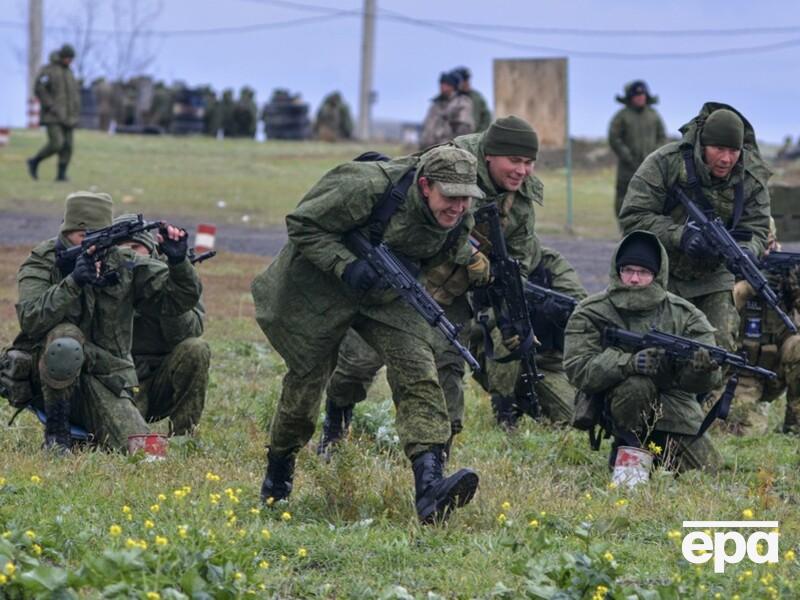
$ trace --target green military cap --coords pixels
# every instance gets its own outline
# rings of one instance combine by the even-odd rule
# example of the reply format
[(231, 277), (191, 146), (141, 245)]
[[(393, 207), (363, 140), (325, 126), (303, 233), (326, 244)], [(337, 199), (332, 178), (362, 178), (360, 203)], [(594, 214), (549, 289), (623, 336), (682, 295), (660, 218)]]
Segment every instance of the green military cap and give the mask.
[[(139, 232), (134, 234), (129, 241), (137, 242), (146, 247), (151, 254), (154, 252), (157, 246), (157, 241), (151, 229), (147, 231)], [(134, 222), (138, 222), (139, 214), (128, 213), (116, 217), (113, 222), (114, 224), (123, 223), (129, 221)]]
[(539, 146), (538, 136), (533, 128), (524, 120), (513, 115), (507, 117), (496, 119), (490, 126), (485, 135), (484, 142), (484, 154), (488, 156), (522, 156), (536, 160)]
[(68, 196), (65, 205), (65, 212), (60, 231), (62, 233), (78, 230), (90, 231), (110, 226), (112, 222), (112, 200), (110, 195), (105, 193), (96, 193), (85, 191), (79, 191)]
[(442, 193), (446, 196), (465, 196), (475, 198), (483, 198), (484, 194), (477, 185), (477, 161), (473, 155), (466, 151), (452, 146), (437, 146), (424, 153), (421, 158), (422, 165), (421, 170), (422, 175), (439, 184)]
[(702, 144), (708, 146), (716, 146), (737, 149), (741, 149), (743, 145), (744, 129), (744, 125), (741, 118), (733, 111), (726, 109), (719, 109), (712, 112), (707, 118), (703, 126), (700, 139)]
[(73, 46), (69, 44), (64, 44), (59, 51), (60, 58), (75, 58), (75, 51)]

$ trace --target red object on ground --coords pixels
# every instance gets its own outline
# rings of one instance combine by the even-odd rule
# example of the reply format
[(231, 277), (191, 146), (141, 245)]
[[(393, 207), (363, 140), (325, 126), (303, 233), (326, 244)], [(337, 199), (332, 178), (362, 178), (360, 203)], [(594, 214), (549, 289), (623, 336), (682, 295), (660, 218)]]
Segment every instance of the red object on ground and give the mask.
[(167, 445), (168, 441), (165, 435), (158, 433), (152, 433), (148, 434), (139, 434), (128, 436), (128, 451), (130, 455), (141, 450), (148, 457), (152, 457), (151, 460), (156, 460), (163, 459), (166, 454)]
[(198, 224), (194, 244), (196, 254), (200, 254), (214, 249), (216, 232), (217, 229), (215, 225), (207, 224)]

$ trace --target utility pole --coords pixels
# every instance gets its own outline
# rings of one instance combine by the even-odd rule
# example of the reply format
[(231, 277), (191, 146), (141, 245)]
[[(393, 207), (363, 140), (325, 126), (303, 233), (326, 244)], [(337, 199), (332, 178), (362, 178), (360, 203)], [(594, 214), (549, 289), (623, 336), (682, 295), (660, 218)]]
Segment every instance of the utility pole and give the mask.
[(43, 0), (28, 0), (28, 15), (29, 23), (28, 38), (27, 98), (28, 127), (34, 128), (39, 126), (39, 103), (33, 92), (37, 73), (42, 63), (43, 27)]
[(358, 127), (357, 135), (359, 139), (366, 140), (370, 138), (371, 108), (373, 97), (372, 87), (373, 79), (376, 0), (364, 0), (362, 39), (361, 74), (360, 85)]

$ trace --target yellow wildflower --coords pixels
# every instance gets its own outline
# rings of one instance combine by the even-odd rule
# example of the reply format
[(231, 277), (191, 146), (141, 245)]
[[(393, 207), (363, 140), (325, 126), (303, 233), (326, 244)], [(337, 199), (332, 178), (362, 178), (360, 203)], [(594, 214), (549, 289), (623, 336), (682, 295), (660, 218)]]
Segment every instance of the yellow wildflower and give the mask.
[(6, 479), (2, 477), (0, 477), (0, 487), (1, 487), (6, 484)]
[(13, 576), (16, 571), (16, 565), (12, 562), (10, 561), (5, 564), (3, 571), (6, 575), (11, 576)]
[(191, 486), (185, 485), (181, 488), (184, 493), (188, 495), (192, 490)]
[(130, 514), (131, 512), (131, 508), (127, 505), (123, 505), (122, 510), (123, 514)]
[(109, 534), (113, 537), (117, 537), (121, 534), (122, 530), (120, 526), (115, 524), (114, 524), (110, 526), (109, 530)]
[(286, 555), (281, 555), (280, 558), (280, 560), (285, 562), (286, 560), (287, 562), (288, 558)]
[(219, 503), (220, 499), (220, 495), (218, 494), (212, 493), (209, 495), (209, 499), (212, 504), (216, 504)]
[(261, 513), (261, 509), (256, 507), (254, 507), (250, 509), (250, 513), (254, 515), (258, 515)]
[(613, 555), (610, 551), (606, 551), (603, 555), (603, 557), (607, 562), (611, 562), (614, 560), (614, 556)]
[(159, 493), (157, 497), (158, 500), (162, 502), (166, 500), (167, 498), (165, 494), (161, 493)]
[(32, 553), (36, 556), (40, 556), (41, 555), (43, 551), (41, 546), (37, 544), (33, 544), (31, 548)]
[(220, 476), (215, 474), (214, 473), (210, 471), (206, 473), (205, 477), (207, 481), (215, 482), (220, 480)]
[(503, 525), (506, 523), (507, 519), (506, 515), (504, 513), (500, 513), (497, 517), (497, 521), (499, 525)]
[(178, 534), (180, 538), (186, 538), (188, 534), (188, 530), (187, 526), (183, 525), (177, 527)]
[(308, 554), (307, 549), (303, 547), (302, 547), (298, 549), (297, 553), (300, 558), (306, 558)]
[(186, 492), (182, 489), (178, 489), (173, 491), (173, 495), (176, 500), (180, 500), (184, 497), (186, 496)]
[(670, 539), (677, 539), (681, 538), (681, 532), (678, 530), (670, 530), (666, 536)]
[(507, 512), (508, 511), (511, 509), (511, 505), (509, 501), (504, 501), (501, 506), (502, 510)]
[(267, 498), (266, 503), (268, 507), (270, 507), (274, 504), (275, 500), (275, 498), (271, 496)]
[(592, 498), (592, 494), (587, 492), (585, 495), (585, 497), (587, 500), (591, 500)]
[(161, 598), (160, 594), (157, 592), (147, 592), (146, 596), (147, 600), (160, 600)]
[(628, 500), (624, 498), (620, 498), (615, 502), (616, 506), (621, 507), (622, 507), (628, 504)]
[(3, 584), (7, 583), (8, 579), (4, 574), (0, 574), (0, 585), (5, 585)]
[(158, 513), (160, 510), (160, 505), (158, 504), (154, 504), (150, 506), (150, 511), (154, 513)]
[(532, 519), (529, 523), (528, 525), (533, 528), (535, 528), (539, 526), (539, 521), (536, 519)]
[(267, 541), (271, 538), (271, 534), (269, 530), (265, 528), (261, 530), (261, 535), (263, 540)]
[(540, 513), (540, 517), (545, 517), (547, 514), (547, 512), (545, 511), (541, 511)]
[(607, 486), (608, 489), (612, 490), (617, 488), (617, 484), (616, 483), (612, 481)]
[(154, 528), (155, 525), (153, 521), (148, 519), (144, 521), (144, 526), (146, 529), (150, 529)]
[(34, 531), (32, 530), (26, 530), (25, 535), (28, 539), (33, 540), (36, 538), (36, 535)]
[(598, 585), (594, 592), (592, 596), (592, 600), (604, 600), (609, 589), (603, 585)]
[(260, 569), (265, 569), (269, 568), (270, 564), (269, 562), (265, 560), (261, 560), (258, 565)]
[(741, 514), (743, 518), (747, 519), (751, 519), (755, 516), (753, 510), (748, 508), (749, 509), (744, 509)]
[(283, 512), (281, 516), (281, 518), (284, 522), (288, 522), (292, 519), (292, 515), (288, 512)]
[(155, 541), (156, 545), (159, 546), (163, 546), (161, 547), (168, 545), (168, 538), (161, 536), (156, 536)]
[(30, 478), (30, 480), (33, 484), (37, 484), (41, 483), (41, 478), (37, 475), (32, 475)]
[(234, 579), (238, 581), (239, 580), (241, 580), (244, 576), (244, 574), (240, 572), (237, 571), (234, 575)]
[(785, 552), (783, 556), (785, 561), (789, 562), (793, 562), (794, 561), (796, 556), (794, 550), (790, 549)]
[(657, 456), (660, 456), (663, 450), (663, 448), (654, 442), (652, 440), (648, 445), (648, 450), (653, 454)]

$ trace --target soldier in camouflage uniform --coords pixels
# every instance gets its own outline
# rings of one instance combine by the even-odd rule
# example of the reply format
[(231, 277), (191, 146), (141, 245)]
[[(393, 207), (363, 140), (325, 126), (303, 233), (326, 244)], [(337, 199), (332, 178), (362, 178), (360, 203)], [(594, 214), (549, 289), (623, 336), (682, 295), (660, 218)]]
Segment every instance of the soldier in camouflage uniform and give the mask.
[[(208, 343), (200, 338), (204, 331), (205, 310), (201, 300), (194, 308), (179, 315), (163, 315), (149, 310), (146, 306), (136, 311), (134, 320), (132, 354), (139, 383), (134, 402), (146, 421), (151, 423), (169, 417), (170, 435), (192, 434), (200, 420), (204, 407), (209, 378), (210, 350)], [(141, 232), (120, 246), (131, 248), (137, 255), (165, 261), (165, 257), (159, 253), (157, 240), (148, 232)], [(121, 215), (114, 223), (136, 218), (136, 215)]]
[(41, 69), (36, 79), (35, 94), (41, 104), (41, 114), (40, 123), (47, 127), (48, 142), (38, 153), (27, 161), (29, 174), (34, 179), (38, 179), (38, 167), (41, 161), (54, 154), (58, 154), (58, 162), (57, 181), (67, 181), (66, 172), (73, 152), (73, 132), (78, 123), (80, 114), (80, 89), (69, 66), (76, 55), (72, 46), (66, 44), (56, 53), (50, 55), (50, 63)]
[[(539, 344), (536, 350), (536, 366), (543, 379), (535, 383), (535, 391), (544, 417), (554, 424), (570, 424), (573, 415), (575, 391), (566, 376), (563, 367), (564, 330), (569, 314), (551, 302), (536, 305), (530, 304), (532, 325)], [(507, 428), (513, 428), (522, 415), (520, 392), (520, 366), (518, 361), (506, 362), (486, 360), (482, 338), (473, 345), (475, 353), (484, 368), (476, 378), (485, 390), (491, 394), (494, 413), (499, 424)], [(575, 270), (561, 254), (554, 250), (542, 247), (540, 262), (532, 269), (528, 278), (532, 283), (569, 296), (579, 301), (587, 296)], [(497, 358), (501, 358), (508, 353), (500, 344), (499, 330), (493, 329), (492, 334)]]
[(491, 125), (492, 119), (491, 112), (485, 99), (481, 93), (471, 87), (471, 71), (466, 67), (458, 67), (453, 71), (461, 77), (461, 81), (459, 85), (459, 91), (469, 96), (473, 105), (473, 118), (475, 123), (475, 127), (474, 131), (478, 133), (485, 131)]
[(315, 135), (320, 139), (327, 141), (334, 141), (351, 138), (353, 130), (353, 123), (349, 107), (344, 101), (339, 91), (332, 93), (325, 97), (317, 113), (314, 128)]
[(111, 225), (112, 201), (107, 194), (78, 192), (67, 197), (64, 219), (58, 237), (39, 244), (20, 268), (17, 275), (19, 298), (16, 308), (21, 330), (12, 346), (32, 354), (34, 366), (33, 385), (42, 392), (33, 402), (46, 413), (45, 446), (66, 450), (71, 445), (69, 422), (82, 426), (102, 445), (125, 452), (129, 435), (148, 433), (148, 426), (133, 403), (133, 391), (137, 384), (136, 371), (130, 354), (135, 310), (142, 310), (165, 316), (177, 316), (193, 308), (200, 298), (200, 285), (194, 270), (187, 259), (186, 232), (170, 226), (163, 230), (165, 238), (162, 247), (168, 259), (167, 263), (137, 256), (129, 249), (111, 248), (104, 262), (107, 269), (116, 272), (118, 280), (103, 284), (98, 279), (96, 261), (87, 253), (82, 253), (72, 265), (58, 257), (58, 251), (81, 243), (87, 231)]
[[(800, 434), (800, 335), (791, 333), (780, 318), (754, 293), (752, 287), (745, 281), (738, 281), (734, 288), (734, 301), (742, 320), (738, 339), (741, 351), (745, 353), (749, 363), (774, 371), (779, 376), (771, 380), (753, 377), (745, 373), (740, 374), (732, 409), (727, 421), (737, 432), (746, 435), (764, 435), (768, 429), (767, 403), (772, 402), (786, 392), (786, 410), (782, 429), (784, 433)], [(787, 273), (763, 273), (781, 301), (781, 308), (788, 314), (795, 314), (800, 307), (800, 285), (798, 281), (798, 267)], [(780, 246), (777, 240), (774, 220), (770, 217), (770, 230), (766, 252), (780, 252)]]
[[(542, 261), (540, 244), (534, 232), (535, 222), (534, 203), (542, 204), (543, 184), (533, 175), (534, 163), (538, 153), (538, 136), (530, 125), (518, 117), (512, 116), (496, 120), (485, 133), (457, 137), (451, 145), (468, 152), (478, 160), (478, 174), (477, 183), (485, 197), (478, 200), (478, 207), (490, 202), (498, 203), (509, 255), (520, 262), (521, 272), (526, 275)], [(370, 346), (356, 335), (348, 334), (342, 344), (336, 368), (328, 384), (325, 423), (319, 449), (323, 452), (346, 433), (354, 404), (363, 400), (382, 362)], [(483, 283), (475, 273), (456, 268), (451, 264), (443, 264), (425, 273), (426, 284), (433, 297), (445, 308), (447, 317), (456, 324), (466, 325), (473, 316), (466, 294), (470, 282)], [(463, 379), (465, 368), (463, 358), (439, 336), (435, 340), (435, 353), (439, 382), (444, 390), (451, 427), (451, 437), (447, 444), (448, 450), (453, 437), (463, 429), (464, 406)], [(469, 327), (462, 330), (462, 338), (468, 338)], [(478, 235), (487, 233), (481, 225), (477, 230)]]
[(475, 132), (472, 101), (468, 95), (459, 92), (460, 77), (455, 72), (445, 72), (440, 75), (440, 94), (434, 98), (424, 120), (420, 142), (420, 148), (424, 149), (431, 146), (448, 142), (459, 136)]
[(246, 86), (241, 89), (239, 99), (236, 103), (233, 113), (234, 129), (234, 135), (240, 137), (255, 138), (256, 126), (258, 115), (258, 111), (255, 100), (255, 91), (251, 88)]
[(618, 220), (629, 182), (638, 168), (647, 156), (666, 142), (665, 126), (659, 114), (652, 106), (658, 102), (658, 97), (650, 95), (647, 85), (644, 81), (633, 81), (625, 86), (625, 96), (617, 96), (615, 100), (626, 105), (615, 114), (609, 126), (608, 141), (618, 160), (614, 212), (615, 216)]
[(260, 494), (266, 503), (287, 498), (291, 492), (296, 454), (313, 435), (323, 391), (335, 364), (339, 344), (352, 326), (385, 360), (397, 412), (396, 421), (402, 447), (412, 463), (415, 478), (417, 514), (422, 522), (432, 522), (472, 499), (479, 479), (471, 469), (463, 469), (448, 477), (443, 476), (443, 448), (451, 433), (445, 402), (436, 374), (432, 343), (435, 331), (395, 293), (381, 288), (380, 277), (366, 259), (356, 257), (343, 242), (343, 234), (356, 228), (369, 236), (370, 226), (379, 222), (373, 212), (389, 185), (396, 186), (405, 176), (413, 179), (403, 202), (396, 205), (380, 236), (390, 249), (420, 271), (447, 260), (463, 266), (476, 260), (467, 238), (474, 221), (468, 211), (471, 198), (483, 196), (476, 184), (476, 161), (467, 151), (439, 147), (419, 156), (402, 157), (388, 162), (348, 162), (329, 171), (306, 195), (287, 219), (289, 240), (272, 264), (252, 284), (257, 321), (288, 366), (271, 428), (267, 470)]
[(669, 289), (701, 309), (715, 328), (717, 345), (733, 351), (740, 320), (732, 299), (734, 277), (700, 231), (686, 225), (686, 210), (674, 195), (673, 188), (678, 185), (693, 201), (708, 205), (730, 230), (735, 232), (741, 246), (754, 256), (760, 256), (766, 243), (770, 206), (767, 182), (771, 173), (760, 156), (752, 126), (733, 107), (716, 103), (705, 103), (698, 116), (681, 128), (682, 141), (667, 144), (648, 156), (630, 182), (619, 218), (626, 232), (640, 229), (655, 233), (669, 254)]
[(609, 414), (615, 440), (610, 463), (614, 464), (617, 446), (621, 445), (648, 446), (650, 440), (662, 448), (667, 467), (680, 471), (692, 468), (718, 469), (721, 460), (706, 434), (694, 439), (705, 416), (695, 394), (707, 392), (721, 382), (720, 370), (706, 349), (699, 349), (689, 361), (677, 361), (666, 356), (661, 349), (647, 348), (634, 353), (613, 346), (604, 347), (602, 340), (605, 327), (611, 326), (642, 333), (654, 326), (660, 331), (690, 338), (706, 344), (714, 344), (713, 329), (703, 314), (689, 302), (667, 291), (668, 267), (667, 253), (654, 234), (638, 230), (625, 237), (614, 254), (610, 272), (610, 283), (605, 291), (588, 297), (574, 311), (566, 326), (564, 365), (569, 380), (584, 395), (602, 395)]

